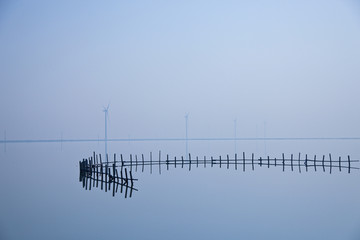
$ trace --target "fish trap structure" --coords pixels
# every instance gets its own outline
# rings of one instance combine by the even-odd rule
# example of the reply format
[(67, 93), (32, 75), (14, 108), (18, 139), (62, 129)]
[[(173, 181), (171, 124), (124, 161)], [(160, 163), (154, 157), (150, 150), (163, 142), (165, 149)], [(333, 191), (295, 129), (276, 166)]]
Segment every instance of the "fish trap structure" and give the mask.
[(199, 158), (197, 155), (194, 159), (189, 153), (187, 158), (182, 156), (179, 158), (175, 157), (171, 157), (167, 154), (164, 158), (159, 150), (157, 157), (151, 151), (147, 157), (143, 155), (130, 154), (126, 160), (121, 153), (119, 161), (116, 154), (113, 155), (113, 161), (109, 161), (108, 155), (106, 155), (106, 161), (102, 162), (101, 154), (96, 154), (94, 151), (92, 156), (79, 162), (80, 170), (80, 181), (83, 182), (83, 187), (87, 189), (87, 181), (90, 180), (89, 189), (91, 191), (91, 181), (96, 188), (100, 182), (102, 190), (105, 183), (105, 191), (110, 190), (110, 185), (113, 184), (113, 195), (114, 197), (120, 184), (121, 194), (125, 188), (125, 197), (127, 197), (127, 190), (130, 189), (130, 198), (133, 190), (138, 191), (133, 186), (135, 180), (132, 175), (133, 170), (144, 172), (147, 167), (152, 175), (155, 169), (161, 174), (163, 167), (167, 170), (171, 168), (184, 168), (189, 170), (200, 167), (215, 167), (246, 171), (253, 171), (257, 168), (266, 168), (275, 167), (282, 168), (282, 171), (298, 171), (299, 173), (311, 171), (318, 172), (316, 171), (329, 172), (330, 175), (335, 171), (344, 172), (349, 174), (354, 170), (359, 170), (359, 167), (353, 166), (360, 161), (351, 159), (349, 155), (345, 158), (339, 157), (335, 158), (330, 154), (319, 157), (315, 155), (312, 157), (299, 153), (296, 157), (292, 154), (286, 157), (284, 152), (280, 158), (261, 157), (256, 158), (254, 153), (247, 155), (243, 152), (239, 157), (236, 153), (234, 156), (205, 157)]
[(100, 163), (95, 162), (91, 159), (84, 159), (79, 162), (80, 173), (79, 176), (79, 182), (82, 182), (83, 188), (90, 190), (95, 187), (105, 191), (105, 192), (109, 191), (110, 193), (112, 187), (112, 195), (115, 196), (115, 194), (119, 192), (124, 194), (125, 198), (130, 197), (131, 199), (133, 191), (138, 191), (134, 186), (134, 182), (138, 179), (134, 179), (130, 170), (128, 175), (128, 172), (126, 168), (120, 168), (120, 174), (116, 168), (115, 163), (110, 164), (108, 163), (103, 164), (100, 159)]

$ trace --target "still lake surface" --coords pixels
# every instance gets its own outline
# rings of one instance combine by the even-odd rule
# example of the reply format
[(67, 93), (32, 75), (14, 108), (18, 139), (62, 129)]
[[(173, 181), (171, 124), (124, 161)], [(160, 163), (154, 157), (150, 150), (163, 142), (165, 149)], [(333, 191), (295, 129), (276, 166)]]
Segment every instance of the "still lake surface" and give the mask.
[[(331, 175), (326, 171), (292, 172), (288, 167), (283, 173), (281, 167), (256, 167), (254, 172), (249, 168), (245, 171), (217, 167), (181, 168), (167, 170), (164, 165), (161, 175), (155, 169), (151, 175), (147, 167), (144, 172), (134, 172), (135, 186), (138, 190), (131, 197), (125, 199), (123, 194), (117, 193), (114, 198), (111, 191), (105, 192), (98, 188), (85, 190), (79, 180), (79, 161), (92, 155), (93, 151), (103, 153), (103, 145), (96, 143), (70, 143), (66, 144), (48, 143), (8, 144), (5, 152), (1, 150), (0, 199), (0, 239), (106, 239), (111, 238), (136, 239), (352, 239), (360, 239), (360, 170), (355, 170), (350, 174), (345, 171), (340, 172), (336, 169)], [(248, 155), (255, 151), (256, 157), (267, 155), (280, 158), (282, 153), (296, 155), (300, 152), (311, 156), (332, 153), (335, 158), (339, 156), (346, 158), (348, 154), (354, 159), (360, 159), (360, 141), (318, 141), (266, 142), (266, 151), (263, 143), (239, 142), (237, 148), (241, 154), (244, 150)], [(182, 156), (185, 151), (185, 145), (181, 142), (144, 142), (140, 143), (110, 143), (108, 152), (126, 155), (132, 154), (147, 154), (161, 150), (163, 155)], [(234, 146), (232, 142), (191, 142), (188, 147), (193, 156), (214, 156), (234, 154)]]

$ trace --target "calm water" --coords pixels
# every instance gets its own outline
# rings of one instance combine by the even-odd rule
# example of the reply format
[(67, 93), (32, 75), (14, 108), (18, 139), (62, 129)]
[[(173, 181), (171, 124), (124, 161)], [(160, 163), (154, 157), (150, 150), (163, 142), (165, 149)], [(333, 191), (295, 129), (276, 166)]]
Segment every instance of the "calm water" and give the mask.
[[(0, 239), (102, 239), (110, 237), (129, 239), (294, 239), (360, 239), (360, 195), (359, 170), (347, 175), (346, 170), (339, 173), (337, 169), (333, 174), (311, 171), (300, 174), (287, 169), (284, 173), (281, 168), (257, 168), (253, 172), (222, 168), (194, 168), (189, 172), (187, 168), (171, 168), (168, 172), (163, 166), (161, 175), (155, 170), (151, 176), (147, 167), (145, 173), (135, 172), (133, 176), (139, 179), (134, 185), (139, 190), (133, 193), (132, 198), (125, 199), (120, 193), (113, 197), (111, 192), (105, 192), (95, 187), (90, 191), (84, 189), (79, 181), (79, 161), (91, 155), (93, 151), (103, 151), (103, 145), (77, 143), (60, 145), (61, 144), (28, 144), (8, 145), (6, 154), (3, 150), (0, 154), (2, 164), (0, 178), (1, 203), (0, 208)], [(335, 156), (346, 157), (348, 153), (355, 159), (360, 159), (360, 154), (357, 150), (360, 143), (351, 141), (347, 142), (267, 142), (267, 154), (274, 157), (281, 157), (281, 152), (290, 153), (326, 154), (330, 152)], [(151, 151), (162, 150), (163, 154), (182, 155), (184, 151), (184, 143), (161, 143), (109, 144), (109, 151), (124, 154), (147, 154)], [(228, 142), (215, 143), (190, 143), (190, 151), (194, 155), (219, 156), (234, 152), (233, 144)], [(254, 152), (259, 156), (266, 154), (262, 143), (239, 143), (237, 149)]]

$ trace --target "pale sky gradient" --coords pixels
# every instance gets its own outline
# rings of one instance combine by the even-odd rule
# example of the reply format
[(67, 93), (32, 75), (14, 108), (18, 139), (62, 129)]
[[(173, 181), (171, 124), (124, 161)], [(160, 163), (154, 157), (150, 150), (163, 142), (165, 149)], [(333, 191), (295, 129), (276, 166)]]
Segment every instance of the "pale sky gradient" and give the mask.
[(255, 137), (257, 124), (260, 135), (263, 131), (263, 121), (267, 122), (269, 137), (339, 137), (360, 136), (359, 85), (360, 73), (360, 4), (354, 1), (120, 1), (108, 2), (88, 1), (84, 2), (64, 1), (29, 1), (3, 2), (0, 6), (0, 102), (1, 116), (0, 129), (7, 132), (8, 139), (36, 139), (59, 138), (62, 132), (64, 138), (92, 138), (103, 137), (103, 118), (102, 107), (110, 103), (109, 138), (146, 137), (184, 137), (184, 114), (189, 113), (189, 137), (233, 137), (233, 119), (238, 118), (238, 137)]

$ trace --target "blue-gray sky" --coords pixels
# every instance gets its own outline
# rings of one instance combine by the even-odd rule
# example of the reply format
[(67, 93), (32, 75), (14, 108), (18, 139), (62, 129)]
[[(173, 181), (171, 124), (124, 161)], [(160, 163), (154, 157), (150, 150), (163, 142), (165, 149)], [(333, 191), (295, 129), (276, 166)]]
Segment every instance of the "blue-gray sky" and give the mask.
[(116, 1), (110, 2), (84, 1), (30, 1), (3, 2), (0, 6), (0, 105), (1, 113), (0, 130), (6, 130), (8, 139), (31, 139), (60, 137), (62, 131), (64, 138), (103, 137), (103, 118), (102, 107), (110, 103), (109, 137), (184, 137), (184, 114), (189, 113), (189, 137), (233, 137), (233, 119), (238, 118), (238, 137), (255, 137), (257, 124), (261, 136), (264, 120), (268, 127), (268, 136), (290, 137), (319, 136), (360, 136), (360, 113), (357, 106), (359, 102), (360, 52), (360, 4), (356, 1), (331, 1)]
[[(6, 129), (7, 139), (43, 139), (64, 138), (104, 138), (104, 115), (101, 109), (110, 102), (109, 138), (185, 137), (185, 114), (189, 112), (189, 137), (233, 137), (233, 122), (237, 118), (237, 137), (250, 137), (263, 136), (263, 126), (266, 121), (268, 137), (360, 137), (359, 91), (360, 87), (360, 3), (354, 0), (284, 1), (39, 1), (5, 1), (0, 1), (0, 138)], [(0, 151), (0, 186), (0, 239), (92, 239), (120, 237), (128, 239), (240, 239), (359, 239), (360, 221), (358, 171), (351, 174), (337, 172), (333, 174), (309, 171), (301, 174), (266, 167), (247, 172), (212, 168), (188, 170), (179, 168), (166, 171), (161, 175), (136, 174), (139, 191), (130, 201), (99, 191), (84, 191), (78, 181), (78, 161), (96, 151), (103, 153), (103, 145), (95, 143), (64, 144), (62, 151), (59, 144), (8, 144), (8, 152)], [(309, 156), (332, 153), (334, 157), (351, 155), (352, 159), (360, 159), (359, 141), (279, 141), (267, 143), (267, 153), (272, 157), (301, 153)], [(160, 151), (171, 156), (185, 154), (184, 142), (143, 142), (139, 143), (110, 143), (109, 151), (125, 155)], [(216, 156), (234, 153), (233, 142), (190, 142), (189, 151), (194, 155)], [(264, 156), (263, 142), (239, 142), (237, 150)]]

